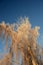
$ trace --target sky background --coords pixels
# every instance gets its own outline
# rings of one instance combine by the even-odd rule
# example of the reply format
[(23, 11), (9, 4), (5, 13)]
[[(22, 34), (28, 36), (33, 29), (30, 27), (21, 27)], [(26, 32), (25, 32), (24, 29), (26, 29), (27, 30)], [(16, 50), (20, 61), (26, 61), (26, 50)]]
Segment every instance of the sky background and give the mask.
[[(13, 23), (20, 17), (25, 17), (25, 16), (29, 18), (30, 22), (34, 28), (35, 25), (36, 26), (40, 26), (40, 30), (39, 33), (40, 31), (40, 36), (38, 42), (39, 40), (39, 44), (43, 47), (43, 0), (0, 0), (0, 24), (3, 20), (4, 21), (7, 23)], [(1, 43), (0, 44), (0, 53), (1, 53), (3, 49), (2, 50), (3, 47)]]

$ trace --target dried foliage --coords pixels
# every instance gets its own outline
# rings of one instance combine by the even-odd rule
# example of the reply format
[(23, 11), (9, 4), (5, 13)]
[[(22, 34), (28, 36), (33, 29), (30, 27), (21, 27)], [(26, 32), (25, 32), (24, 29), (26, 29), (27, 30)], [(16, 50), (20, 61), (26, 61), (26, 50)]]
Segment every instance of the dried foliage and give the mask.
[[(5, 24), (5, 22), (0, 23), (0, 37), (2, 37), (3, 41), (5, 37), (6, 39), (6, 46), (5, 44), (7, 50), (8, 48), (8, 43), (9, 45), (8, 40), (10, 37), (11, 39), (11, 41), (9, 53), (6, 55), (5, 56), (1, 61), (0, 59), (0, 65), (43, 65), (43, 59), (41, 59), (41, 54), (43, 55), (43, 52), (41, 48), (41, 53), (39, 53), (40, 52), (40, 48), (38, 44), (37, 45), (37, 40), (39, 36), (39, 32), (37, 31), (41, 28), (39, 27), (37, 27), (37, 26), (33, 28), (32, 28), (30, 23), (29, 22), (28, 18), (23, 18), (25, 19), (20, 18), (20, 20), (18, 21), (20, 21), (18, 25), (17, 23), (11, 24)], [(19, 55), (21, 55), (22, 60), (21, 61), (17, 61), (19, 60)], [(14, 57), (15, 55), (15, 59)], [(14, 58), (14, 59), (13, 60), (13, 58)], [(20, 64), (20, 62), (21, 62), (21, 63)]]

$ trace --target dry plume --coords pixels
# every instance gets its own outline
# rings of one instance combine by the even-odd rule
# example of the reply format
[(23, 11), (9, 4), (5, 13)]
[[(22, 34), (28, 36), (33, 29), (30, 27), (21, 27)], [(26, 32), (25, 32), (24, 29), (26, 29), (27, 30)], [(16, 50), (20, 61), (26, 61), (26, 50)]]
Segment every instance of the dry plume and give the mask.
[[(4, 38), (6, 38), (6, 45), (5, 45), (6, 49), (8, 49), (8, 45), (9, 43), (8, 43), (9, 38), (11, 38), (11, 44), (10, 45), (9, 53), (8, 54), (4, 56), (4, 58), (0, 60), (0, 65), (43, 65), (43, 59), (41, 59), (41, 54), (43, 55), (43, 53), (42, 53), (43, 51), (41, 52), (41, 54), (39, 54), (40, 48), (39, 45), (37, 44), (37, 40), (39, 35), (39, 29), (40, 29), (40, 27), (38, 27), (37, 26), (33, 28), (31, 26), (30, 22), (29, 21), (28, 18), (24, 18), (24, 19), (21, 18), (20, 21), (21, 23), (20, 24), (14, 23), (14, 24), (5, 24), (5, 22), (0, 23), (0, 37), (2, 37), (3, 40), (4, 40)], [(21, 55), (22, 59), (21, 63), (18, 60), (19, 59), (19, 53)], [(14, 56), (16, 57), (13, 59)], [(16, 61), (15, 61), (15, 58), (16, 58)], [(3, 36), (5, 37), (3, 38)], [(39, 51), (38, 50), (39, 50)], [(38, 51), (38, 52), (37, 51)], [(40, 57), (40, 58), (39, 57)], [(13, 60), (13, 61), (12, 61)]]

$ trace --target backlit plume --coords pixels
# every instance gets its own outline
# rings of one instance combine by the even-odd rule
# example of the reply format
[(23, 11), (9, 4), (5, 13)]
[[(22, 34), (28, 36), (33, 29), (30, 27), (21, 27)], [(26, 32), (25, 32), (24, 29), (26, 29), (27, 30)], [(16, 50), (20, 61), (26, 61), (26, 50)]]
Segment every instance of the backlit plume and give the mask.
[[(39, 36), (39, 29), (41, 28), (36, 26), (33, 28), (31, 26), (30, 22), (29, 22), (28, 18), (25, 17), (24, 19), (23, 18), (20, 18), (19, 23), (14, 23), (14, 24), (7, 24), (4, 21), (2, 23), (0, 23), (0, 38), (3, 39), (3, 40), (6, 39), (6, 44), (5, 45), (4, 51), (8, 49), (9, 43), (10, 42), (9, 52), (8, 53), (6, 52), (7, 54), (2, 59), (0, 59), (0, 65), (43, 65), (43, 58), (41, 58), (43, 56), (43, 51), (41, 51), (41, 53), (39, 53), (40, 52), (40, 46), (37, 44), (37, 40)], [(10, 41), (9, 41), (10, 38)], [(21, 61), (20, 60), (21, 59)], [(42, 49), (41, 49), (42, 50)], [(39, 50), (39, 51), (38, 51)]]

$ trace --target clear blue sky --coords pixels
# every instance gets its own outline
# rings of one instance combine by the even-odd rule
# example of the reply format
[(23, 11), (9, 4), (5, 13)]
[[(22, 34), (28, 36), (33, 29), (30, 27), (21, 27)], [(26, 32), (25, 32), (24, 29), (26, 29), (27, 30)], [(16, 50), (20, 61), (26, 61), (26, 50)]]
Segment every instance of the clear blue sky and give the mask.
[[(42, 45), (43, 47), (43, 0), (0, 0), (0, 23), (4, 20), (7, 24), (7, 22), (12, 23), (13, 23), (18, 19), (16, 18), (27, 16), (29, 18), (30, 22), (31, 23), (33, 27), (37, 25), (40, 26), (40, 34), (41, 34), (39, 39), (40, 45)], [(2, 47), (1, 45), (0, 47)]]

